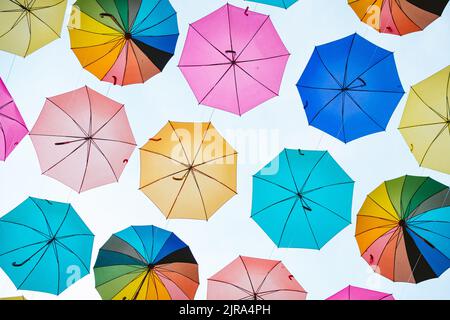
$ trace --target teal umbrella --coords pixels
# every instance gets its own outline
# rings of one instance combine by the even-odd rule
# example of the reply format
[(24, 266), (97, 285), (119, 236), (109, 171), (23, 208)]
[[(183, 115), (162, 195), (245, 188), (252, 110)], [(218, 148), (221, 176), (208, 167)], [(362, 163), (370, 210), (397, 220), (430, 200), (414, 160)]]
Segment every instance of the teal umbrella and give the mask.
[(282, 8), (286, 9), (288, 8), (298, 1), (299, 0), (245, 0), (248, 1), (255, 2), (265, 4)]

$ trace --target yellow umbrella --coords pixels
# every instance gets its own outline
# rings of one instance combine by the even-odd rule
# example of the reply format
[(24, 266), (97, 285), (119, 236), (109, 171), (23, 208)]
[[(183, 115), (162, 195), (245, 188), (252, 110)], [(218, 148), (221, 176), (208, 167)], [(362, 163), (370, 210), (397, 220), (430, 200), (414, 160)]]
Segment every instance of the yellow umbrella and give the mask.
[(17, 297), (12, 297), (0, 298), (0, 300), (28, 300), (23, 296), (15, 296)]
[(192, 219), (207, 220), (227, 201), (236, 194), (237, 164), (237, 153), (216, 130), (211, 123), (198, 123), (170, 122), (162, 128), (156, 136), (152, 138), (140, 149), (141, 163), (141, 174), (140, 189), (149, 197), (168, 219)]
[(412, 87), (399, 128), (411, 151), (420, 165), (421, 166), (450, 174), (450, 108), (449, 104), (450, 84), (450, 65), (439, 72)]
[(63, 22), (67, 4), (67, 0), (0, 0), (0, 49), (24, 57), (30, 54), (51, 42), (59, 38)]

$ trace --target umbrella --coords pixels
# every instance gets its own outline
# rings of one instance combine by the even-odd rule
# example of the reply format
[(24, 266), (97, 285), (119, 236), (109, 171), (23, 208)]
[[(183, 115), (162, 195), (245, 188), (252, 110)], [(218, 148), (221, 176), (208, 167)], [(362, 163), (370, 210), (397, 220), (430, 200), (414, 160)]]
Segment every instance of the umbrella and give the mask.
[(70, 286), (90, 272), (90, 268), (93, 240), (94, 236), (78, 215), (70, 204), (29, 197), (29, 198), (0, 219), (0, 266), (13, 282), (17, 289), (39, 291), (58, 295)]
[(207, 220), (226, 202), (236, 194), (237, 181), (237, 153), (217, 131), (211, 123), (193, 123), (175, 122), (171, 121), (166, 125), (140, 149), (141, 159), (141, 175), (140, 188), (159, 208), (167, 218), (180, 219), (196, 219)]
[(254, 258), (248, 257), (240, 256), (214, 275), (208, 279), (207, 299), (210, 300), (306, 300), (307, 293), (294, 277), (287, 269), (281, 261)]
[(319, 249), (344, 228), (351, 223), (351, 215), (353, 188), (354, 183), (352, 180), (326, 151), (311, 151), (284, 149), (274, 160), (253, 176), (253, 195), (251, 217), (259, 225), (278, 247), (289, 248), (302, 248)]
[(178, 28), (176, 12), (168, 0), (133, 0), (123, 1), (101, 0), (77, 0), (73, 8), (69, 28), (72, 49), (83, 67), (101, 80), (122, 86), (132, 84), (144, 82), (162, 71), (173, 55), (178, 37)]
[(14, 297), (10, 297), (4, 298), (0, 298), (0, 300), (12, 300), (10, 301), (16, 300), (20, 301), (21, 300), (28, 300), (23, 296), (18, 296)]
[(392, 294), (361, 288), (350, 285), (333, 295), (325, 300), (395, 300)]
[(187, 37), (179, 64), (181, 70), (200, 104), (216, 108), (241, 115), (273, 97), (278, 95), (283, 75), (289, 54), (268, 16), (227, 4), (214, 12), (190, 25)]
[(429, 168), (450, 174), (450, 106), (449, 102), (450, 88), (450, 65), (427, 79), (412, 87), (409, 96), (400, 125), (399, 129), (410, 149), (420, 166)]
[(132, 226), (113, 235), (101, 248), (94, 268), (96, 288), (103, 300), (193, 300), (199, 284), (197, 263), (188, 246), (173, 233), (154, 226)]
[(4, 161), (28, 132), (26, 125), (14, 101), (1, 78), (0, 79), (0, 160)]
[(37, 153), (43, 174), (51, 177), (63, 183), (78, 192), (85, 191), (99, 186), (118, 181), (121, 174), (130, 156), (135, 148), (135, 141), (129, 125), (124, 106), (106, 97), (87, 87), (84, 87), (73, 91), (47, 99), (39, 117), (30, 134), (33, 143)]
[(278, 7), (286, 9), (288, 8), (297, 2), (299, 0), (245, 0), (248, 1), (255, 2), (264, 4)]
[(361, 21), (378, 31), (383, 33), (399, 35), (403, 35), (423, 30), (434, 21), (441, 16), (449, 0), (357, 0), (348, 0), (348, 2)]
[(385, 50), (375, 45), (358, 35), (358, 33), (339, 40), (316, 47), (306, 68), (297, 84), (309, 124), (325, 132), (346, 143), (364, 136), (385, 130), (392, 115), (404, 92), (398, 76), (393, 53)]
[(356, 237), (362, 257), (372, 266), (375, 271), (395, 282), (403, 282), (418, 283), (430, 279), (438, 277), (450, 267), (450, 247), (448, 239), (450, 238), (450, 192), (448, 187), (428, 177), (405, 176), (385, 182), (368, 195), (358, 215), (356, 229)]

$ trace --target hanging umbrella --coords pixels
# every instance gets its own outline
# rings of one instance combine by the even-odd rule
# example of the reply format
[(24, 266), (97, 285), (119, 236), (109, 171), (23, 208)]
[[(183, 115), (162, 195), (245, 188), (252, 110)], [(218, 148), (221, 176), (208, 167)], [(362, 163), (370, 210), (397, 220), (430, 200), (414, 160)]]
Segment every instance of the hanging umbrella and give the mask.
[(274, 160), (253, 176), (253, 183), (252, 218), (266, 233), (278, 247), (287, 248), (301, 248), (320, 249), (339, 232), (351, 223), (351, 215), (353, 188), (354, 183), (352, 180), (326, 151), (309, 151), (284, 149)]
[(214, 275), (208, 279), (208, 283), (207, 300), (306, 300), (307, 293), (294, 277), (287, 269), (281, 261), (254, 258), (249, 257), (240, 256)]
[(450, 106), (449, 102), (450, 90), (450, 65), (427, 79), (412, 87), (399, 129), (410, 149), (420, 166), (429, 168), (450, 174)]
[(113, 182), (117, 182), (135, 147), (135, 141), (123, 105), (108, 98), (87, 87), (85, 87), (47, 99), (40, 115), (30, 134), (33, 143), (38, 157), (43, 174), (51, 177), (65, 184), (76, 191), (81, 192)]
[(395, 282), (403, 282), (418, 283), (430, 279), (438, 277), (450, 267), (450, 247), (448, 239), (450, 238), (450, 191), (448, 187), (427, 177), (406, 176), (385, 182), (368, 195), (358, 215), (356, 229), (356, 237), (362, 257), (372, 266), (375, 271)]
[(198, 271), (198, 265), (188, 246), (173, 233), (154, 226), (132, 226), (113, 235), (101, 248), (94, 268), (96, 288), (103, 300), (193, 300), (199, 284)]
[(10, 301), (16, 300), (20, 301), (21, 300), (28, 300), (23, 296), (18, 296), (14, 297), (10, 297), (4, 298), (0, 298), (0, 300), (12, 300)]
[(77, 0), (73, 8), (69, 28), (72, 49), (83, 67), (101, 80), (122, 86), (137, 83), (143, 83), (162, 71), (173, 55), (178, 37), (178, 26), (176, 13), (169, 1), (141, 0), (116, 1), (106, 0)]
[(289, 54), (268, 16), (227, 4), (214, 12), (190, 25), (179, 65), (182, 72), (200, 104), (216, 108), (241, 115), (273, 97), (278, 95), (283, 75)]
[(26, 125), (14, 101), (1, 78), (0, 79), (0, 160), (4, 161), (28, 132)]
[(333, 295), (325, 300), (395, 300), (392, 294), (361, 288), (350, 285)]
[(288, 8), (298, 1), (299, 0), (247, 0), (245, 1), (255, 2), (268, 5), (274, 6), (286, 9)]
[(19, 290), (30, 290), (44, 292), (58, 295), (74, 283), (89, 273), (94, 236), (78, 215), (70, 204), (34, 198), (30, 197), (17, 207), (0, 219), (0, 266)]
[(356, 34), (324, 45), (316, 47), (306, 68), (297, 85), (304, 107), (309, 124), (346, 143), (364, 136), (385, 130), (392, 115), (404, 92), (398, 76), (393, 53), (385, 50), (375, 45)]
[(365, 23), (380, 32), (389, 34), (402, 35), (424, 30), (430, 24), (441, 16), (449, 0), (348, 0), (348, 2), (361, 21)]
[(180, 219), (196, 219), (207, 220), (226, 202), (236, 194), (237, 166), (237, 153), (217, 131), (211, 123), (194, 123), (174, 122), (170, 121), (167, 125), (162, 128), (157, 135), (152, 138), (140, 149), (141, 159), (141, 175), (140, 188), (159, 208), (167, 218)]

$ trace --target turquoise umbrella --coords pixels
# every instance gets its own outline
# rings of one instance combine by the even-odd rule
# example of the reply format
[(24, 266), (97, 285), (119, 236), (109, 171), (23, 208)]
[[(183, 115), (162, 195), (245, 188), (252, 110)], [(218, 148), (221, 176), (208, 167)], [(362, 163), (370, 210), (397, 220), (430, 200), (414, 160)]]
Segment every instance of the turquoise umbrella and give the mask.
[(278, 247), (287, 248), (297, 248), (320, 249), (339, 232), (351, 223), (351, 217), (352, 199), (354, 182), (326, 151), (309, 151), (285, 149), (270, 163), (253, 176), (252, 218), (259, 225)]
[(245, 0), (248, 1), (255, 2), (263, 4), (265, 4), (282, 8), (286, 9), (288, 8), (298, 1), (299, 0)]

